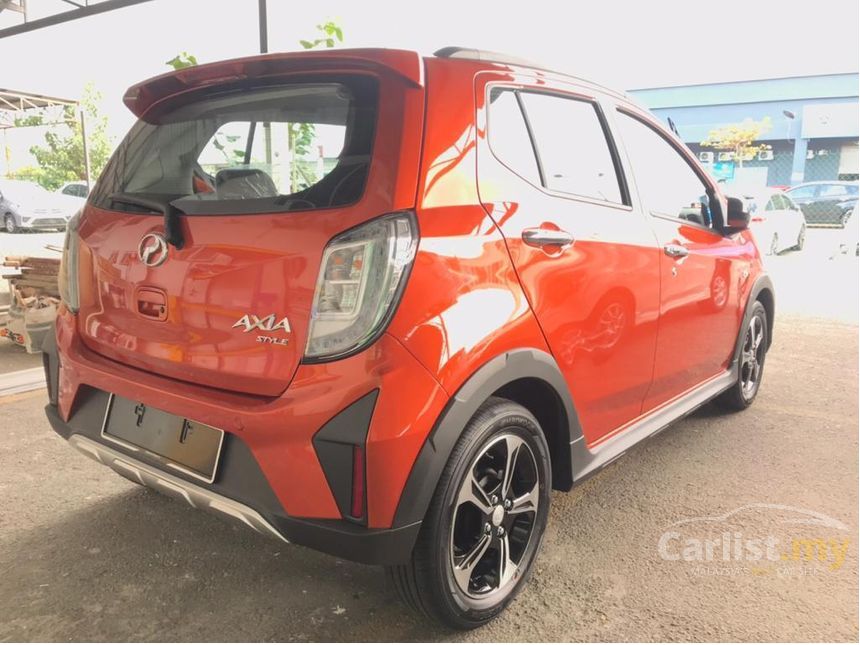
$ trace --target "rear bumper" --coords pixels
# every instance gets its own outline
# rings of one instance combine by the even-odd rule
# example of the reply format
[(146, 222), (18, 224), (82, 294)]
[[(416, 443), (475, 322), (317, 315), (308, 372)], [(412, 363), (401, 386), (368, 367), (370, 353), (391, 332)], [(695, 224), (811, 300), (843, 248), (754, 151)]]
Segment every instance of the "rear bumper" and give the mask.
[[(207, 511), (245, 525), (262, 534), (288, 542), (305, 546), (339, 557), (368, 564), (382, 565), (403, 563), (408, 561), (420, 528), (420, 522), (395, 529), (369, 529), (343, 521), (333, 520), (313, 520), (293, 518), (272, 507), (273, 494), (260, 491), (257, 495), (252, 492), (259, 484), (235, 449), (232, 456), (231, 470), (220, 479), (229, 481), (241, 477), (252, 480), (241, 502), (235, 498), (237, 491), (230, 492), (231, 484), (206, 486), (189, 481), (150, 465), (103, 443), (94, 437), (90, 426), (85, 428), (62, 421), (54, 404), (45, 407), (47, 417), (53, 429), (80, 452), (127, 478), (183, 501), (194, 508)], [(92, 421), (89, 410), (80, 421)]]
[[(260, 532), (346, 559), (372, 564), (407, 563), (422, 523), (394, 524), (393, 514), (418, 450), (436, 418), (433, 407), (442, 408), (447, 398), (434, 380), (393, 338), (380, 338), (378, 351), (366, 356), (357, 355), (337, 365), (301, 367), (289, 391), (275, 400), (256, 400), (218, 391), (205, 394), (203, 387), (171, 381), (102, 358), (79, 346), (68, 313), (62, 310), (57, 321), (57, 336), (50, 333), (43, 352), (50, 401), (45, 411), (54, 430), (83, 453), (124, 476), (181, 499), (192, 506), (232, 518)], [(104, 441), (100, 435), (110, 392), (226, 430), (216, 480), (210, 485), (164, 469), (144, 455)], [(317, 438), (321, 430), (356, 406), (349, 405), (373, 390), (378, 391), (366, 439), (367, 467), (366, 472), (367, 514), (360, 522), (344, 518), (338, 508), (336, 483), (321, 465)], [(416, 414), (413, 398), (432, 410), (430, 414)]]

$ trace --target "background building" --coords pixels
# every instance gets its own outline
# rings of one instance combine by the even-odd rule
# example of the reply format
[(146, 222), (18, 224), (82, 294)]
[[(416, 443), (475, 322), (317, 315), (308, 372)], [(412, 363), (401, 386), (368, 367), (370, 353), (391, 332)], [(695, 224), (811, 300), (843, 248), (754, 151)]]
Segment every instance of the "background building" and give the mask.
[[(632, 90), (628, 93), (664, 120), (671, 119), (681, 137), (713, 174), (728, 180), (772, 186), (792, 185), (806, 181), (842, 179), (857, 180), (860, 157), (858, 150), (858, 75), (853, 73), (810, 76)], [(771, 146), (770, 150), (759, 153), (756, 158), (743, 163), (743, 168), (714, 149), (700, 146), (711, 130), (727, 125), (739, 123), (748, 118), (758, 121), (770, 116), (772, 128), (757, 141)]]

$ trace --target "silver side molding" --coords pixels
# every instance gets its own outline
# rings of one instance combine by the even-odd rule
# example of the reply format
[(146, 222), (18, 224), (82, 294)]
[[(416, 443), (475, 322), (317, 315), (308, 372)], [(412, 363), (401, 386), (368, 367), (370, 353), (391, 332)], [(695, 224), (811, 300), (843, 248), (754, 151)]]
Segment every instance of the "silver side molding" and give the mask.
[(737, 368), (733, 367), (723, 373), (706, 381), (659, 408), (632, 422), (619, 433), (591, 449), (585, 445), (584, 436), (571, 442), (571, 455), (573, 468), (574, 482), (582, 480), (620, 457), (628, 450), (645, 439), (655, 435), (729, 388), (737, 381), (738, 375)]
[(183, 500), (192, 507), (211, 512), (241, 523), (262, 534), (270, 536), (282, 541), (287, 541), (274, 527), (252, 508), (131, 458), (111, 448), (75, 433), (69, 439), (69, 443), (81, 453), (110, 468), (125, 478), (156, 490), (168, 496)]

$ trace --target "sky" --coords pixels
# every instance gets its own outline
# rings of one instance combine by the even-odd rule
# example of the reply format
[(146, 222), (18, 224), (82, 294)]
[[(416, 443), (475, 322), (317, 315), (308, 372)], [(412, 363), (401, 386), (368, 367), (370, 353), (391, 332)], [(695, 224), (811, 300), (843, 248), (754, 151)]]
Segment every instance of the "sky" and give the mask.
[[(268, 0), (270, 51), (299, 50), (298, 40), (314, 38), (316, 24), (333, 18), (344, 28), (345, 46), (407, 48), (428, 54), (448, 44), (505, 52), (620, 89), (858, 71), (858, 0), (721, 0), (709, 4), (692, 0), (612, 1), (593, 2), (533, 0), (529, 2), (442, 0), (420, 3), (401, 2)], [(102, 108), (111, 120), (111, 132), (120, 136), (133, 120), (120, 101), (127, 86), (170, 69), (164, 63), (182, 50), (193, 53), (201, 63), (258, 53), (257, 0), (154, 0), (143, 4), (0, 40), (0, 87), (77, 98), (88, 81), (103, 94)], [(28, 0), (32, 18), (62, 10), (62, 0)], [(0, 28), (20, 22), (19, 16), (7, 11), (0, 13)]]

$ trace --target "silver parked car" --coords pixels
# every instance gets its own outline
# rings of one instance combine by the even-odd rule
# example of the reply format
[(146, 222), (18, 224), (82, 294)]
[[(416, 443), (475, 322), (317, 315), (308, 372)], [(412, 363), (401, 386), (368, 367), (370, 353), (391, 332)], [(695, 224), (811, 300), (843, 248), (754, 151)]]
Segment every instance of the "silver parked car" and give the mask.
[(62, 194), (52, 193), (35, 183), (26, 181), (0, 179), (0, 213), (3, 229), (9, 233), (14, 233), (27, 229), (46, 229), (65, 230), (69, 220), (82, 205), (82, 199)]

